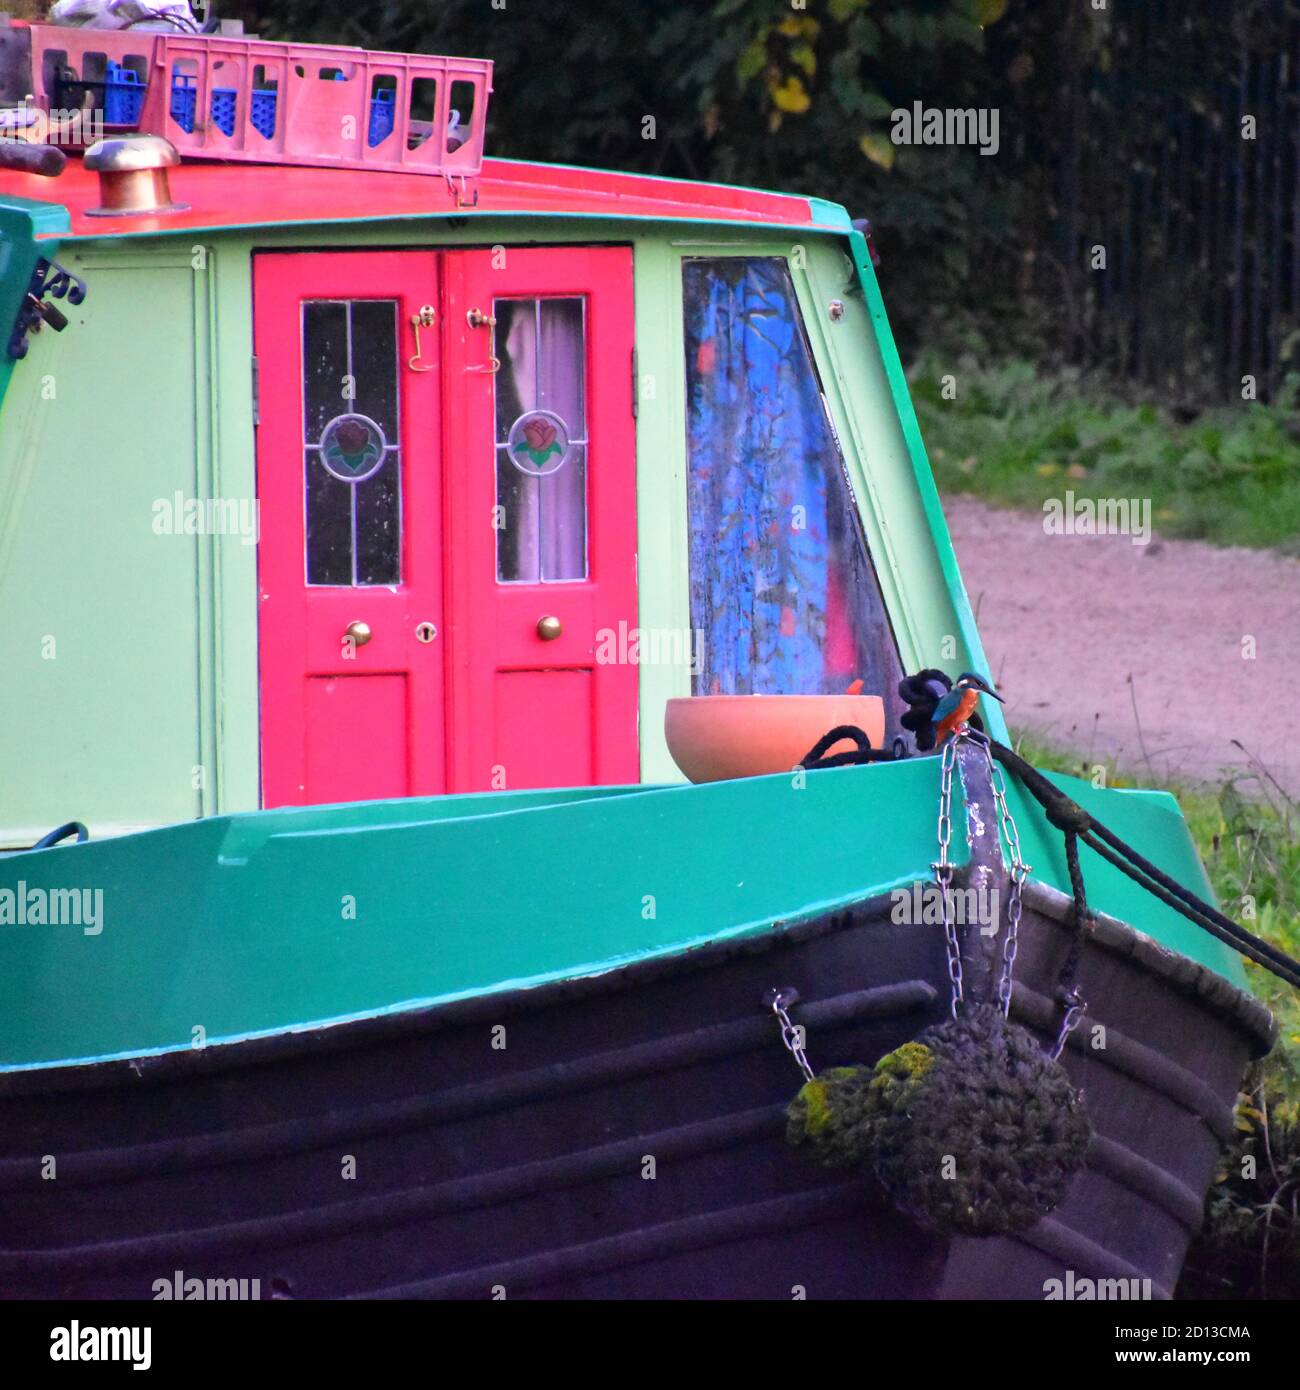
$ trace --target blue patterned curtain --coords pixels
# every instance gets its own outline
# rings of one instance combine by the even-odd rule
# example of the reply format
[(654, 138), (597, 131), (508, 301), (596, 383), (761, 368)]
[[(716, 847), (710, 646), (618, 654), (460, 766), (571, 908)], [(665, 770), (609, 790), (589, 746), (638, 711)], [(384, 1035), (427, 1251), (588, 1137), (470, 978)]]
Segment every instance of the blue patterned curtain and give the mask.
[(786, 263), (779, 258), (688, 259), (684, 264), (692, 623), (704, 636), (696, 693), (841, 693), (860, 677), (864, 692), (885, 695), (893, 733), (899, 665), (894, 641), (828, 420)]

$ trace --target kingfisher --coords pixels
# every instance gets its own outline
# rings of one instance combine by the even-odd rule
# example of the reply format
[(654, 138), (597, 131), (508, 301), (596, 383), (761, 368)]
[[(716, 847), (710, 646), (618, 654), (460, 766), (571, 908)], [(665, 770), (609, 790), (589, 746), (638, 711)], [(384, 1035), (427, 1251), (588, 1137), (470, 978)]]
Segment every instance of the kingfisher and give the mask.
[(932, 721), (935, 727), (935, 747), (939, 747), (948, 738), (963, 730), (974, 713), (981, 694), (986, 694), (1004, 703), (1003, 699), (978, 673), (964, 672), (958, 678), (949, 692), (940, 699), (934, 710)]

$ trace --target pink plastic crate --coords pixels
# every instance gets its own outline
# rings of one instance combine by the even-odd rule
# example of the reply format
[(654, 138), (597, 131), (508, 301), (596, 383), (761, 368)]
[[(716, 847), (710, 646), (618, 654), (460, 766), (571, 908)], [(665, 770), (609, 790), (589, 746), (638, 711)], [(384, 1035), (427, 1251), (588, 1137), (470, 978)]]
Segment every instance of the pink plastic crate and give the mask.
[(430, 173), (470, 179), (480, 170), (493, 63), (487, 60), (376, 52), (350, 47), (123, 31), (91, 31), (36, 24), (31, 26), (33, 79), (36, 99), (46, 110), (57, 109), (69, 82), (102, 83), (109, 61), (142, 75), (148, 83), (136, 130), (167, 137), (183, 155), (272, 163)]

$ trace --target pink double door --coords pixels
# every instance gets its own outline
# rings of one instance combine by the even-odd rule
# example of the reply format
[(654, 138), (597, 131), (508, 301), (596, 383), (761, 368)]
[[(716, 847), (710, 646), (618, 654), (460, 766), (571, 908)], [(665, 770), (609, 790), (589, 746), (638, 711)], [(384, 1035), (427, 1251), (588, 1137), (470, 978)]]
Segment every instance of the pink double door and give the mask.
[(254, 332), (258, 369), (259, 643), (263, 801), (267, 806), (637, 780), (637, 668), (597, 658), (626, 648), (601, 636), (636, 626), (636, 502), (632, 384), (633, 317), (631, 252), (625, 248), (497, 249), (490, 250), (269, 253), (256, 257)]

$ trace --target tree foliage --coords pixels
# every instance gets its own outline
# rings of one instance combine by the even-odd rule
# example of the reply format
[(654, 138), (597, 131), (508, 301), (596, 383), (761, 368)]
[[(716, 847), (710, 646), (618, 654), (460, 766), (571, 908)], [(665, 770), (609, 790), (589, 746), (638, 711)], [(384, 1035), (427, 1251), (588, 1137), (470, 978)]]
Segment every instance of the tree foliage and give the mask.
[(982, 260), (995, 255), (1011, 224), (1017, 189), (999, 160), (983, 159), (974, 148), (897, 147), (890, 139), (890, 112), (917, 100), (943, 106), (987, 105), (1007, 85), (1008, 43), (992, 35), (1013, 29), (1007, 0), (707, 0), (641, 0), (635, 5), (507, 0), (497, 9), (491, 0), (395, 0), (357, 4), (350, 0), (265, 0), (243, 11), (247, 22), (266, 36), (491, 57), (496, 63), (488, 148), (498, 155), (732, 182), (824, 196), (872, 219), (896, 289), (890, 300), (904, 327), (919, 329), (927, 307), (950, 322)]
[[(1207, 381), (1228, 395), (1251, 373), (1263, 394), (1279, 389), (1300, 340), (1300, 139), (1292, 71), (1300, 58), (1300, 5), (1287, 0), (1163, 0), (1100, 7), (1072, 0), (583, 0), (257, 0), (244, 17), (265, 35), (492, 57), (497, 65), (488, 148), (515, 157), (726, 181), (825, 196), (872, 220), (884, 262), (892, 316), (906, 352), (922, 342), (1076, 361), (1157, 387), (1172, 401), (1203, 400)], [(891, 139), (891, 113), (920, 101), (926, 109), (995, 111), (1001, 132), (996, 158), (968, 145), (911, 145)], [(1242, 114), (1258, 117), (1259, 139), (1240, 137)], [(1109, 254), (1104, 273), (1088, 259), (1100, 244)]]

